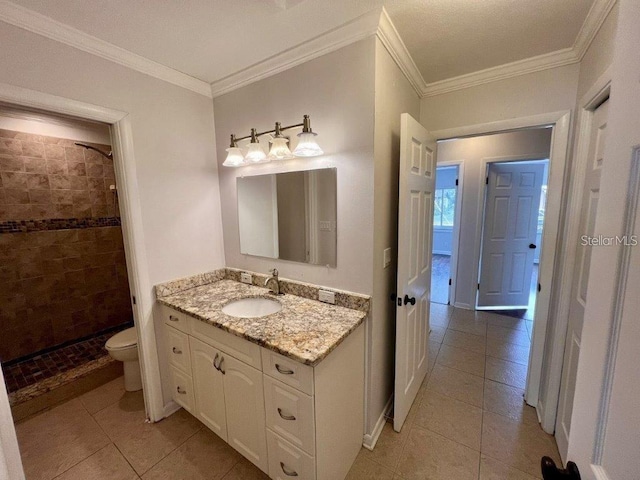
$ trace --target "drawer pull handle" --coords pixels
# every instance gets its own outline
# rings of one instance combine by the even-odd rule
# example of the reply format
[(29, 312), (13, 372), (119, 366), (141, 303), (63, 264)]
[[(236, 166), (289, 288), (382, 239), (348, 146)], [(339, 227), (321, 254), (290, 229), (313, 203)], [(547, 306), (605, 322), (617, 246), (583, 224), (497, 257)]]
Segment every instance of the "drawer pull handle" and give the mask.
[(285, 420), (292, 421), (296, 420), (296, 417), (292, 415), (285, 415), (282, 413), (282, 409), (278, 407), (277, 410), (281, 418)]
[(174, 354), (182, 354), (182, 350), (179, 349), (175, 347), (173, 347), (172, 350)]
[(283, 462), (280, 462), (280, 465), (282, 470), (285, 475), (293, 477), (297, 477), (298, 475), (298, 473), (296, 471), (292, 470), (288, 470), (285, 466)]
[(178, 393), (183, 395), (187, 393), (185, 389), (184, 391), (180, 386), (177, 386), (177, 391)]
[(172, 315), (169, 315), (169, 320), (173, 322), (178, 322), (179, 320), (179, 318)]
[(285, 375), (291, 375), (295, 373), (294, 371), (289, 369), (283, 368), (278, 364), (275, 364), (275, 366), (278, 372)]
[(224, 357), (222, 355), (220, 361), (218, 365), (218, 369), (224, 376), (226, 373), (226, 372), (223, 368)]
[(216, 370), (220, 371), (219, 367), (216, 362), (217, 362), (219, 358), (219, 354), (217, 352), (213, 360), (213, 365)]

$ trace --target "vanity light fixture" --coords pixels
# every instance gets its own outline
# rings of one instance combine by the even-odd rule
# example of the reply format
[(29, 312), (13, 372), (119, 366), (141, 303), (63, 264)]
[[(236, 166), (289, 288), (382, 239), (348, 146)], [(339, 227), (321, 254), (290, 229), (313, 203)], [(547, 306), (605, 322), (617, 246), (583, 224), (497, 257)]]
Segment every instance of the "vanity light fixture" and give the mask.
[[(276, 160), (281, 160), (299, 157), (310, 157), (324, 154), (322, 150), (318, 145), (315, 138), (317, 134), (311, 130), (309, 115), (304, 115), (303, 122), (298, 124), (282, 127), (280, 122), (276, 122), (274, 130), (259, 132), (254, 128), (251, 129), (251, 134), (237, 139), (232, 133), (230, 145), (226, 150), (228, 154), (222, 166), (236, 167)], [(295, 150), (291, 152), (288, 145), (289, 139), (283, 135), (281, 131), (302, 127), (302, 132), (298, 134), (299, 140)], [(269, 134), (271, 138), (271, 148), (267, 156), (259, 142), (258, 137)], [(246, 155), (243, 156), (242, 151), (238, 146), (239, 141), (250, 139)]]

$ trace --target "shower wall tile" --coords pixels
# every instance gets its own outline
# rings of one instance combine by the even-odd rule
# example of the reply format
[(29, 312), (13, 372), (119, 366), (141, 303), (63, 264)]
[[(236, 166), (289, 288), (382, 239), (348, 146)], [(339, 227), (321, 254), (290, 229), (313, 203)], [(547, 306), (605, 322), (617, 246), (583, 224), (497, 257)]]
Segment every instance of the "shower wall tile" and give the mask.
[[(0, 222), (52, 219), (110, 217), (117, 215), (114, 193), (110, 189), (110, 185), (115, 184), (113, 161), (93, 151), (76, 146), (73, 140), (30, 134), (0, 129)], [(90, 144), (108, 153), (111, 149), (109, 145)]]

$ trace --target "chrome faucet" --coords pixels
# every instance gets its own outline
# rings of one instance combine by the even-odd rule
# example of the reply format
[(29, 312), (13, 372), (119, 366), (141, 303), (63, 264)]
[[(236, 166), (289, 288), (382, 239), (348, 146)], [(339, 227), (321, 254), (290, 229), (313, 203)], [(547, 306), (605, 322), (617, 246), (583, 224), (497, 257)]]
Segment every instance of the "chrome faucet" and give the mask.
[[(264, 286), (270, 288), (270, 293), (273, 293), (275, 295), (280, 295), (280, 287), (278, 277), (278, 270), (274, 268), (274, 269), (270, 270), (271, 276), (266, 279)], [(273, 282), (274, 287), (269, 287), (270, 282), (271, 283)]]

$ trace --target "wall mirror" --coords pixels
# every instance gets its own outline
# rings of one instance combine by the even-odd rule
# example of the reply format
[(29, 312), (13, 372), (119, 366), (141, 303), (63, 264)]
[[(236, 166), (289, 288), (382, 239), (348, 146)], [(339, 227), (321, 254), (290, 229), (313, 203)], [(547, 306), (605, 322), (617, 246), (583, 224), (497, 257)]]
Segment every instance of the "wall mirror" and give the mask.
[(337, 209), (336, 168), (325, 168), (315, 170), (280, 173), (237, 178), (238, 215), (241, 253), (251, 255), (312, 264), (336, 266), (337, 233)]

